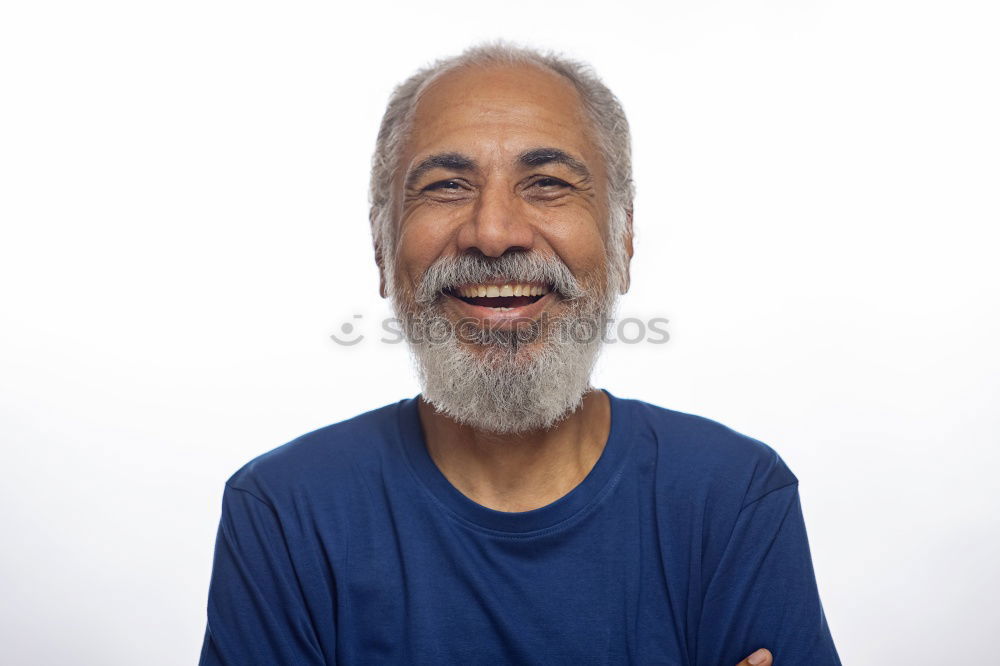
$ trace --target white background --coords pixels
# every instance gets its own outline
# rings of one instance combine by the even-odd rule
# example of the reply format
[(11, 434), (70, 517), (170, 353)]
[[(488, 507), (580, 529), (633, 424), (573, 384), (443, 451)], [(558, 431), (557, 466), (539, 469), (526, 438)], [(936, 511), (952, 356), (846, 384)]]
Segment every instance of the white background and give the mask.
[[(418, 66), (482, 39), (501, 37), (559, 50), (591, 62), (621, 99), (633, 124), (637, 194), (633, 290), (622, 303), (622, 316), (669, 317), (670, 344), (608, 347), (595, 382), (614, 393), (708, 416), (773, 445), (798, 476), (821, 595), (845, 665), (996, 664), (1000, 547), (997, 490), (1000, 377), (998, 290), (998, 13), (991, 2), (897, 0), (616, 2), (380, 3), (198, 2), (11, 2), (0, 12), (0, 429), (3, 445), (0, 478), (0, 663), (169, 666), (196, 662), (204, 628), (206, 595), (223, 481), (246, 460), (307, 431), (418, 392), (404, 347), (377, 343), (386, 305), (379, 299), (367, 225), (367, 170), (379, 118), (391, 88)], [(328, 337), (348, 320), (368, 336), (354, 348), (338, 347)]]

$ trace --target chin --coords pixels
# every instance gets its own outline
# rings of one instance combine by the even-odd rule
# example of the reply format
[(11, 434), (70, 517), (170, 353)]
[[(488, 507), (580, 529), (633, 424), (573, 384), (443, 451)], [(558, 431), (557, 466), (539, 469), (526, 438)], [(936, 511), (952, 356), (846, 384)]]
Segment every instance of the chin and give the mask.
[(424, 399), (438, 411), (458, 422), (486, 432), (514, 434), (551, 428), (577, 409), (590, 386), (590, 375), (599, 350), (599, 344), (568, 343), (548, 338), (525, 346), (468, 344), (452, 340), (437, 344), (424, 343), (412, 345)]

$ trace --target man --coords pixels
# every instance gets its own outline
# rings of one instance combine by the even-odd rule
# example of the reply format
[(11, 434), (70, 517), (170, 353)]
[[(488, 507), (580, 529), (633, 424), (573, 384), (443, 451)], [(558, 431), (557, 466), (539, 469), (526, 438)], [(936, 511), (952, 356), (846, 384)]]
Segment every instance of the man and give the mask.
[(794, 476), (774, 451), (717, 423), (592, 389), (588, 379), (617, 296), (628, 289), (632, 241), (632, 186), (628, 126), (616, 98), (587, 68), (564, 59), (500, 44), (478, 47), (419, 72), (395, 90), (382, 121), (372, 171), (372, 224), (382, 289), (402, 320), (420, 372), (422, 395), (313, 432), (255, 459), (235, 474), (226, 485), (211, 586), (202, 664), (736, 664), (771, 664), (770, 649), (781, 666), (839, 664), (816, 588)]

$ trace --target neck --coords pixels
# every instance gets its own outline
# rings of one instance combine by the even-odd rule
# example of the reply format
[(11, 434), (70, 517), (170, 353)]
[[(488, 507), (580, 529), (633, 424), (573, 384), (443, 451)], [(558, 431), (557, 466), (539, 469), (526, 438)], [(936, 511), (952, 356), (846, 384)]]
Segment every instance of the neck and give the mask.
[(568, 493), (586, 477), (602, 453), (610, 431), (610, 403), (604, 391), (590, 390), (575, 411), (553, 428), (511, 435), (500, 435), (479, 430), (460, 424), (437, 412), (421, 398), (417, 406), (429, 454), (441, 472), (460, 492), (481, 505), (501, 511), (525, 511), (545, 506)]

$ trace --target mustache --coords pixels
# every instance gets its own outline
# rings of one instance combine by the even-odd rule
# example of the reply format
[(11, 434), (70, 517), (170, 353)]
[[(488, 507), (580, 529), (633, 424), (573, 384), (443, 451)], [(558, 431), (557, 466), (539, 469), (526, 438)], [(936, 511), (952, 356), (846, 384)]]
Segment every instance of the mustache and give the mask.
[(520, 251), (505, 254), (495, 258), (479, 254), (464, 254), (452, 257), (443, 257), (432, 264), (423, 275), (416, 290), (415, 299), (418, 304), (429, 305), (436, 301), (443, 291), (465, 285), (503, 280), (512, 282), (539, 282), (544, 283), (566, 300), (576, 300), (586, 296), (586, 291), (565, 264), (555, 256), (547, 256), (533, 252)]

